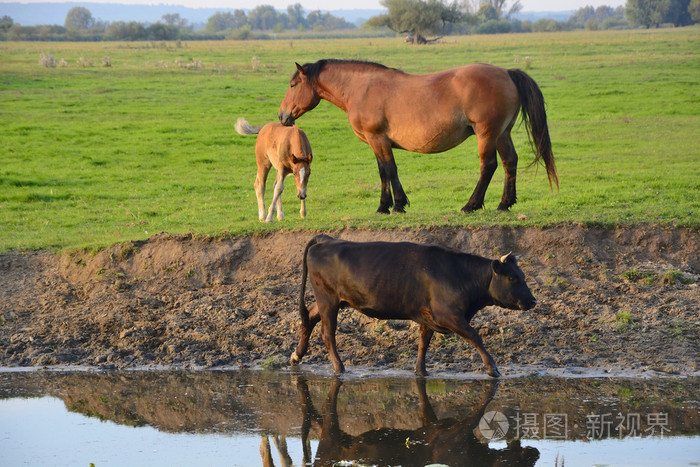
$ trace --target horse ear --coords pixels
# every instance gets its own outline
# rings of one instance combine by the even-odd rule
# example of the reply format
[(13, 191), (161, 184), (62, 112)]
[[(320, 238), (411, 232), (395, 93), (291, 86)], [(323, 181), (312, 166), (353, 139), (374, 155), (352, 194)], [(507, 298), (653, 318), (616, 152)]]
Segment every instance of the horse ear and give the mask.
[(310, 164), (312, 161), (313, 157), (312, 153), (309, 153), (307, 156), (307, 162)]
[(295, 62), (297, 69), (302, 75), (305, 75), (303, 68), (299, 63)]

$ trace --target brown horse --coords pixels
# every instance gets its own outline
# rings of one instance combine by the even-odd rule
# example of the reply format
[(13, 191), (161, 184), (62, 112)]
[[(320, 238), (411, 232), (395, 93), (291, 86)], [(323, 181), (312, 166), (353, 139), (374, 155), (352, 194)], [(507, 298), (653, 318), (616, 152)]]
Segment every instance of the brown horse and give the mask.
[(469, 212), (482, 208), (487, 187), (498, 164), (496, 154), (498, 150), (505, 172), (505, 187), (498, 210), (508, 210), (516, 201), (516, 175), (518, 158), (510, 134), (520, 111), (536, 155), (533, 163), (543, 160), (551, 187), (553, 182), (558, 186), (558, 179), (553, 157), (542, 93), (534, 80), (521, 70), (509, 70), (486, 64), (473, 64), (429, 75), (413, 75), (375, 63), (329, 59), (303, 65), (296, 64), (297, 69), (280, 107), (279, 118), (284, 125), (293, 125), (295, 120), (325, 99), (345, 111), (356, 135), (371, 147), (377, 158), (382, 188), (378, 213), (387, 213), (393, 204), (395, 212), (404, 212), (409, 202), (399, 180), (392, 147), (420, 153), (437, 153), (451, 149), (473, 134), (477, 135), (481, 169), (480, 177), (472, 196), (461, 211)]
[[(235, 128), (238, 133), (244, 135), (258, 134), (255, 148), (257, 168), (257, 174), (254, 186), (257, 195), (259, 221), (272, 222), (276, 205), (278, 221), (284, 219), (284, 214), (282, 208), (281, 197), (284, 187), (283, 180), (289, 173), (294, 175), (297, 192), (297, 196), (301, 202), (300, 214), (303, 219), (306, 215), (306, 207), (305, 203), (308, 179), (311, 172), (310, 165), (313, 156), (309, 141), (305, 133), (296, 126), (288, 127), (278, 123), (269, 123), (263, 126), (251, 126), (242, 116), (236, 123)], [(277, 176), (274, 185), (274, 195), (267, 214), (265, 209), (264, 198), (266, 182), (269, 171), (274, 166), (277, 172)]]

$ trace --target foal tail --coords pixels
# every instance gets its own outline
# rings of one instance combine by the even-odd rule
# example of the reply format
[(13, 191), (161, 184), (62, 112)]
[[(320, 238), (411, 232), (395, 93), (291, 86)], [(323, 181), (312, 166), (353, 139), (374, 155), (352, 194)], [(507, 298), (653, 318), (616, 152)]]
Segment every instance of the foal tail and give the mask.
[(525, 123), (529, 141), (536, 155), (532, 165), (543, 159), (548, 176), (551, 190), (553, 181), (559, 189), (559, 183), (551, 145), (543, 96), (536, 82), (524, 71), (517, 69), (509, 69), (508, 74), (517, 87), (521, 102), (522, 118)]
[(247, 135), (258, 134), (263, 127), (261, 126), (256, 126), (250, 125), (246, 119), (242, 117), (240, 117), (235, 124), (235, 128), (238, 133), (242, 135)]
[(308, 272), (307, 263), (307, 257), (309, 248), (319, 243), (322, 243), (329, 240), (333, 240), (333, 238), (327, 235), (321, 234), (312, 238), (307, 244), (303, 255), (302, 270), (302, 279), (299, 302), (299, 313), (303, 326), (308, 329), (309, 323), (309, 312), (306, 306), (304, 296), (305, 298), (305, 289)]

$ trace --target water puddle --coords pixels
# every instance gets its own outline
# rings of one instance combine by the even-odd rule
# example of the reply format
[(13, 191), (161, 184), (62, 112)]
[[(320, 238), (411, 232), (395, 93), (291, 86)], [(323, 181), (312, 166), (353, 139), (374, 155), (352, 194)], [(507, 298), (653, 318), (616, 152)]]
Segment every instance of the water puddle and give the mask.
[(440, 464), (453, 467), (467, 465), (559, 466), (650, 465), (681, 466), (700, 465), (700, 378), (567, 378), (535, 376), (495, 380), (475, 379), (420, 379), (384, 375), (335, 377), (320, 374), (240, 370), (236, 371), (30, 372), (0, 373), (0, 466), (193, 466), (387, 465), (418, 466)]

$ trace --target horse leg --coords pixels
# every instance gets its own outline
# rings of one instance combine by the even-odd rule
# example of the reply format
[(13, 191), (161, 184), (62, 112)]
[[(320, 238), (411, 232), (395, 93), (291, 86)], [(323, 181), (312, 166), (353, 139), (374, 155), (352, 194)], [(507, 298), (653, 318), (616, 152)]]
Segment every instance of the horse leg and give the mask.
[[(393, 212), (405, 213), (405, 207), (410, 204), (399, 180), (397, 168), (390, 143), (383, 141), (370, 142), (370, 145), (374, 151), (377, 161), (382, 187), (379, 207), (376, 213), (388, 214), (391, 207), (394, 206)], [(393, 191), (393, 200), (392, 197), (392, 189)]]
[(424, 325), (420, 325), (420, 334), (419, 341), (418, 354), (415, 369), (415, 373), (419, 376), (427, 376), (426, 368), (425, 363), (425, 358), (429, 344), (434, 333), (431, 329)]
[(263, 163), (258, 162), (258, 166), (256, 178), (254, 185), (255, 190), (257, 199), (258, 207), (258, 215), (260, 222), (265, 221), (266, 217), (265, 212), (266, 212), (264, 200), (265, 189), (267, 177), (271, 166)]
[(482, 208), (484, 204), (484, 199), (487, 188), (498, 165), (496, 157), (496, 144), (492, 139), (485, 136), (479, 137), (478, 144), (480, 159), (480, 178), (467, 204), (460, 210), (463, 212), (472, 212)]
[(504, 212), (517, 202), (516, 193), (516, 183), (518, 156), (515, 150), (509, 131), (502, 135), (498, 142), (498, 149), (504, 169), (505, 175), (504, 189), (502, 199), (497, 209)]
[(283, 170), (279, 168), (275, 181), (273, 191), (274, 195), (267, 214), (266, 222), (272, 222), (275, 209), (275, 205), (277, 209), (277, 219), (281, 221), (284, 219), (284, 214), (282, 208), (281, 197), (284, 187), (284, 177), (285, 175)]

